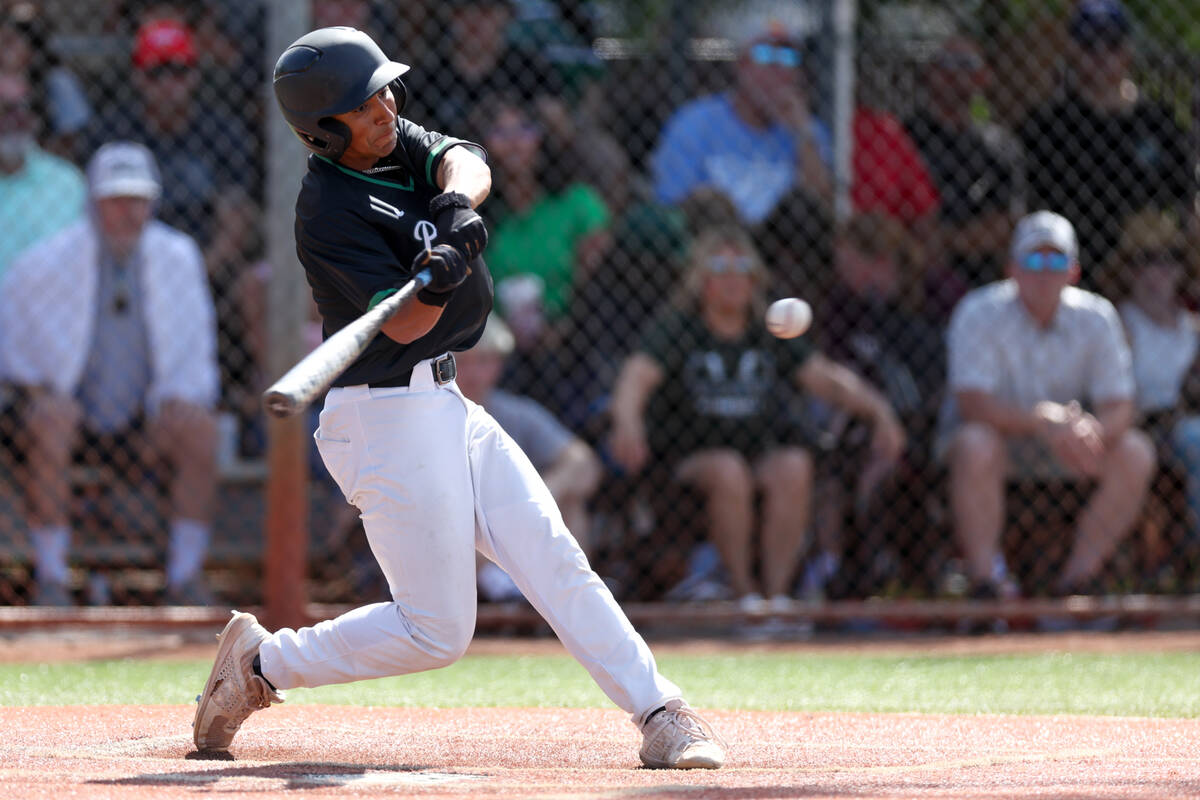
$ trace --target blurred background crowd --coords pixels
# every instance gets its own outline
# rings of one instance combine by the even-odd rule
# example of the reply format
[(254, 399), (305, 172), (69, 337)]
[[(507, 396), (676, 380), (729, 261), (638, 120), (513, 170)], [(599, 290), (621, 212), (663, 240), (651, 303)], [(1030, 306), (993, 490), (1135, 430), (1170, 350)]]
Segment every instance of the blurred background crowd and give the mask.
[[(406, 118), (486, 147), (495, 185), (483, 213), (498, 301), (485, 340), (459, 360), (459, 385), (498, 418), (543, 474), (596, 568), (623, 601), (737, 601), (744, 609), (787, 608), (798, 601), (877, 597), (1024, 597), (1128, 593), (1191, 593), (1200, 589), (1200, 399), (1196, 179), (1200, 140), (1200, 10), (1185, 0), (928, 1), (892, 0), (313, 0), (310, 26), (349, 25), (369, 32), (390, 56), (408, 65)], [(257, 602), (262, 551), (265, 426), (258, 397), (269, 381), (267, 288), (273, 266), (264, 233), (266, 126), (272, 115), (267, 4), (253, 0), (0, 0), (0, 604)], [(332, 602), (382, 599), (386, 591), (350, 509), (314, 458), (311, 597)], [(812, 328), (798, 339), (774, 340), (761, 326), (766, 304), (785, 295), (806, 298), (815, 310)], [(519, 601), (508, 576), (484, 561), (478, 573), (481, 601)]]

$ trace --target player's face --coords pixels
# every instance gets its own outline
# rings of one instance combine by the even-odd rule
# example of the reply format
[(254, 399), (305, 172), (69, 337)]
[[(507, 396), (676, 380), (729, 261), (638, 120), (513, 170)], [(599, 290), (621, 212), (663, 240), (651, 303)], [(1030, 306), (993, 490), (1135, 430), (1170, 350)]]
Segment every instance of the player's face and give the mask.
[(380, 159), (390, 154), (396, 146), (397, 140), (396, 120), (397, 112), (395, 100), (389, 87), (386, 86), (357, 108), (334, 117), (348, 126), (351, 133), (350, 142), (340, 161), (347, 166), (359, 170), (371, 167)]

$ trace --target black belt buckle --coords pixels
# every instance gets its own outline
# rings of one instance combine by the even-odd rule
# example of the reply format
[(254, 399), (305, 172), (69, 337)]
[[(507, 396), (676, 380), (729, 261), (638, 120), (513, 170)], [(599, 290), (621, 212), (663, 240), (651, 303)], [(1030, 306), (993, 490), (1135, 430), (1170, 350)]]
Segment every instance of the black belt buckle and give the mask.
[(435, 382), (439, 385), (443, 385), (454, 380), (456, 376), (456, 364), (453, 354), (447, 354), (433, 361), (431, 365)]

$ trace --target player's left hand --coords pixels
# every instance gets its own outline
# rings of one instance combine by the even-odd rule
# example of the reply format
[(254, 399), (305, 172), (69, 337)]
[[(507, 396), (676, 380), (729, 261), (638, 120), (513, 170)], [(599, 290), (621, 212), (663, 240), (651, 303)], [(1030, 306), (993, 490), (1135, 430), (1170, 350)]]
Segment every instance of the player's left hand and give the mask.
[(453, 246), (465, 255), (469, 261), (481, 254), (488, 242), (488, 233), (482, 218), (471, 208), (469, 199), (460, 193), (448, 192), (436, 196), (430, 202), (430, 210), (438, 232), (438, 241)]

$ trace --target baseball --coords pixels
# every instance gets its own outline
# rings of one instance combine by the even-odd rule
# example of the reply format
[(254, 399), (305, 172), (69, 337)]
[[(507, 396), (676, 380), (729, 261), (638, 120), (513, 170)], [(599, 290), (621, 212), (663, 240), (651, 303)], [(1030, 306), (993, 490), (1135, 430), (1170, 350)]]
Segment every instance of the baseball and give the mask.
[(793, 338), (801, 335), (809, 328), (812, 318), (812, 311), (810, 305), (805, 301), (794, 297), (780, 299), (772, 303), (767, 310), (765, 318), (766, 326), (770, 333), (779, 338)]

